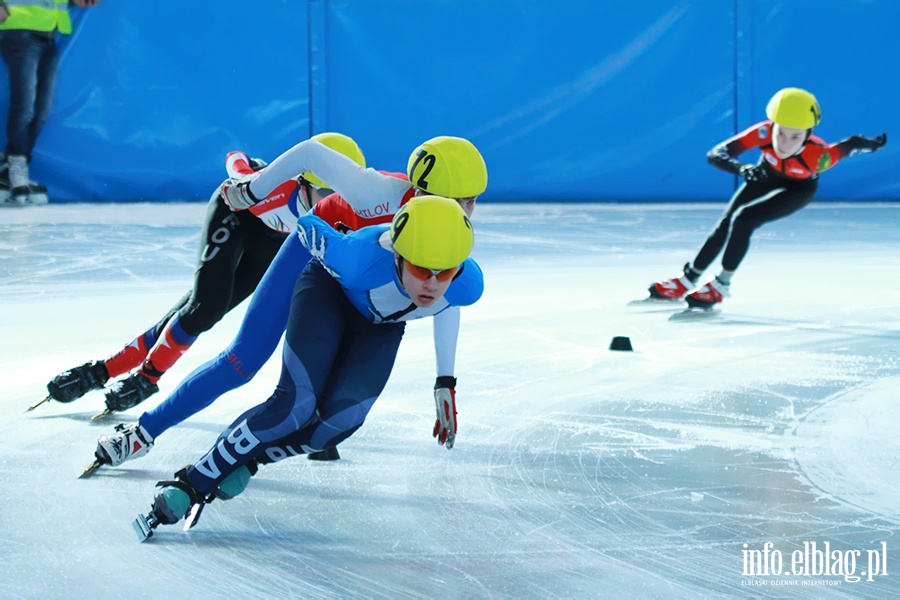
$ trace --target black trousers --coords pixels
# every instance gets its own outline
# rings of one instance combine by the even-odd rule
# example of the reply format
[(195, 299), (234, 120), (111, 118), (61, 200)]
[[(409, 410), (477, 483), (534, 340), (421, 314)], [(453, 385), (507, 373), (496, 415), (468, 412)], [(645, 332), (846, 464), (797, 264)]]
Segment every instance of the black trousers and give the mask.
[(779, 177), (773, 177), (761, 182), (745, 183), (738, 188), (722, 216), (693, 261), (693, 267), (701, 272), (706, 270), (724, 248), (722, 266), (724, 270), (735, 271), (748, 251), (752, 233), (762, 225), (788, 216), (807, 206), (812, 201), (818, 185), (818, 179), (792, 180)]
[(181, 326), (188, 335), (197, 336), (210, 329), (232, 309), (253, 293), (287, 236), (268, 227), (248, 211), (232, 212), (218, 194), (210, 199), (201, 237), (201, 241), (193, 289), (182, 297), (154, 327), (154, 339), (158, 339), (167, 322), (177, 313)]

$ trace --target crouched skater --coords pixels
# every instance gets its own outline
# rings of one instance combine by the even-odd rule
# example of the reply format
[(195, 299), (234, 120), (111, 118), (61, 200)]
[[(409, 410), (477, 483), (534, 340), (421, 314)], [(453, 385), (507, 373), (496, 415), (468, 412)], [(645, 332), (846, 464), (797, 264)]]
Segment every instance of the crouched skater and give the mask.
[[(649, 288), (650, 299), (678, 301), (684, 299), (690, 308), (710, 310), (731, 295), (730, 289), (732, 278), (748, 252), (752, 234), (765, 224), (788, 217), (811, 203), (816, 192), (820, 175), (844, 158), (860, 153), (874, 152), (887, 143), (886, 133), (873, 138), (855, 135), (829, 145), (813, 134), (813, 128), (820, 123), (821, 110), (815, 97), (808, 91), (797, 88), (785, 88), (777, 92), (767, 104), (766, 113), (767, 119), (716, 145), (707, 155), (708, 162), (721, 170), (738, 175), (744, 180), (732, 197), (724, 213), (692, 261), (685, 264), (681, 274), (652, 284)], [(702, 276), (720, 253), (722, 270), (711, 280), (702, 284)], [(736, 157), (753, 148), (759, 148), (760, 156), (757, 164), (743, 163)]]
[[(469, 257), (475, 240), (471, 221), (456, 201), (435, 196), (412, 197), (395, 215), (390, 225), (369, 226), (345, 236), (311, 213), (299, 219), (296, 234), (314, 259), (305, 267), (294, 288), (283, 351), (282, 373), (277, 387), (268, 400), (243, 413), (221, 435), (212, 448), (195, 463), (177, 472), (173, 480), (160, 482), (150, 513), (135, 520), (136, 532), (146, 539), (159, 524), (174, 524), (189, 515), (188, 526), (195, 524), (203, 506), (215, 498), (229, 500), (244, 490), (259, 465), (333, 447), (355, 433), (388, 382), (407, 320), (434, 316), (452, 307), (472, 305), (483, 295), (483, 275), (477, 263)], [(441, 444), (452, 449), (457, 431), (455, 394), (435, 394), (436, 418), (433, 434)]]

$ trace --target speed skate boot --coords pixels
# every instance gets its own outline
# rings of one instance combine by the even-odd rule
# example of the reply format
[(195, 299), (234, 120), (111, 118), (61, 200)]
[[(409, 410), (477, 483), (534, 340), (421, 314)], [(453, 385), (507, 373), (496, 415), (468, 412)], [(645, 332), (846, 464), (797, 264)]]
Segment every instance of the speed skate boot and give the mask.
[(690, 308), (699, 308), (709, 310), (713, 308), (716, 304), (721, 303), (723, 299), (730, 296), (730, 285), (722, 281), (717, 277), (704, 285), (686, 297), (685, 299)]
[(159, 391), (158, 384), (151, 382), (142, 372), (136, 372), (117, 382), (106, 392), (106, 405), (108, 411), (124, 411), (137, 405)]
[(188, 466), (175, 473), (175, 479), (170, 481), (160, 481), (156, 486), (163, 489), (156, 496), (148, 514), (138, 516), (133, 525), (135, 531), (142, 542), (153, 535), (153, 530), (160, 525), (173, 525), (183, 519), (187, 520), (183, 529), (188, 530), (198, 522), (204, 506), (215, 499), (228, 500), (233, 498), (244, 490), (257, 469), (255, 460), (248, 464), (240, 467), (222, 481), (213, 493), (204, 495), (191, 485), (187, 477)]
[(122, 424), (117, 425), (114, 433), (100, 437), (98, 441), (95, 457), (103, 464), (115, 467), (120, 465), (126, 461), (146, 455), (153, 446), (154, 440), (148, 431), (138, 422), (130, 425)]
[(651, 299), (664, 300), (679, 300), (685, 297), (686, 294), (695, 287), (695, 283), (691, 280), (687, 274), (691, 271), (689, 263), (685, 263), (682, 275), (652, 284), (648, 289)]
[(156, 484), (162, 489), (155, 497), (149, 513), (140, 515), (133, 521), (132, 526), (140, 541), (144, 541), (153, 536), (153, 531), (160, 525), (174, 525), (184, 518), (189, 519), (187, 528), (198, 519), (203, 507), (210, 499), (195, 489), (187, 479), (188, 466), (175, 473), (175, 480), (161, 481)]
[(341, 459), (337, 447), (333, 447), (324, 450), (309, 452), (307, 456), (308, 460), (321, 461), (332, 461)]
[(104, 361), (93, 361), (66, 371), (56, 376), (47, 385), (48, 393), (52, 399), (65, 403), (71, 402), (81, 397), (91, 390), (103, 388), (109, 379), (108, 372)]
[(188, 516), (194, 506), (202, 507), (208, 499), (195, 489), (188, 481), (186, 473), (189, 467), (185, 467), (177, 472), (174, 480), (157, 482), (157, 487), (163, 488), (155, 497), (150, 513), (155, 516), (159, 524), (171, 525)]

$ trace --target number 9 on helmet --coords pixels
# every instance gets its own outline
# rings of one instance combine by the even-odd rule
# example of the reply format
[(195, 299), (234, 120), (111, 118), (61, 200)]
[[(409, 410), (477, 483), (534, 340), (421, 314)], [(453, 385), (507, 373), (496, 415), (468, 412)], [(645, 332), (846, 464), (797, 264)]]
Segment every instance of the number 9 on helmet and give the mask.
[(470, 254), (474, 244), (474, 233), (471, 221), (456, 201), (436, 196), (419, 196), (411, 198), (395, 215), (391, 225), (391, 238), (394, 249), (403, 259), (417, 266), (435, 270), (448, 269), (460, 265)]

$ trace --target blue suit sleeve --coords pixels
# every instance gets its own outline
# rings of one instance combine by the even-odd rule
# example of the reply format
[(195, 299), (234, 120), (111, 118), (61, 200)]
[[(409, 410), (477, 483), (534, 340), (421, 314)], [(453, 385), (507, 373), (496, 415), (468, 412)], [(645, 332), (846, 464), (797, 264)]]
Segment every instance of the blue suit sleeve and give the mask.
[(469, 258), (463, 263), (461, 271), (446, 292), (445, 297), (449, 304), (455, 306), (467, 306), (473, 304), (479, 300), (483, 293), (484, 289), (484, 281), (483, 274), (478, 264), (473, 259)]

